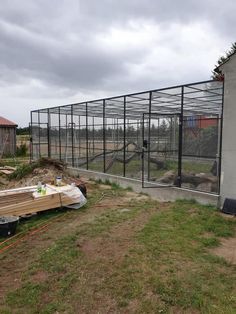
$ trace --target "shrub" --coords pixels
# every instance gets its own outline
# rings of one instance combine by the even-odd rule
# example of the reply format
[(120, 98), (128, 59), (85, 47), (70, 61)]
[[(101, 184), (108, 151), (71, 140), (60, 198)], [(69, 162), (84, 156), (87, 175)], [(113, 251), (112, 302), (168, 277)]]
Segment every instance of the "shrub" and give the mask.
[(20, 146), (17, 146), (16, 151), (16, 155), (17, 157), (21, 157), (26, 156), (27, 152), (28, 149), (26, 144), (25, 143), (21, 143)]

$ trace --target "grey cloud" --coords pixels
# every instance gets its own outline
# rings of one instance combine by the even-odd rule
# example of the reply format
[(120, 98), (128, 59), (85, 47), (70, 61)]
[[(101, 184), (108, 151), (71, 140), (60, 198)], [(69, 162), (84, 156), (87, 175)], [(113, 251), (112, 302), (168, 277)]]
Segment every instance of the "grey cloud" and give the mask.
[[(187, 23), (205, 19), (210, 20), (214, 27), (226, 34), (232, 30), (232, 25), (235, 19), (236, 4), (234, 0), (227, 0), (227, 4), (221, 1), (213, 0), (180, 0), (176, 1), (170, 0), (122, 0), (118, 1), (114, 0), (104, 0), (100, 1), (88, 0), (50, 0), (52, 1), (42, 0), (33, 1), (23, 0), (19, 1), (15, 0), (5, 0), (0, 9), (1, 17), (11, 22), (20, 25), (24, 25), (28, 28), (38, 31), (45, 31), (55, 33), (59, 30), (63, 30), (65, 21), (67, 28), (64, 28), (64, 32), (68, 31), (73, 32), (82, 31), (88, 33), (105, 29), (111, 25), (124, 25), (130, 20), (142, 19), (147, 20), (152, 20), (158, 23), (175, 23), (173, 22)], [(54, 22), (58, 23), (56, 29), (52, 26)]]
[[(181, 0), (177, 1), (169, 0), (103, 0), (99, 1), (93, 0), (4, 0), (0, 7), (0, 88), (5, 88), (16, 97), (32, 97), (35, 90), (35, 98), (53, 97), (58, 90), (58, 103), (63, 96), (75, 95), (80, 93), (90, 95), (101, 95), (116, 94), (152, 88), (195, 80), (207, 79), (210, 75), (210, 69), (204, 65), (198, 66), (198, 49), (204, 45), (195, 43), (195, 34), (189, 34), (189, 40), (183, 42), (182, 34), (178, 34), (177, 28), (198, 24), (200, 29), (207, 25), (208, 38), (217, 53), (234, 40), (236, 1), (228, 0), (224, 3), (218, 0)], [(140, 34), (140, 40), (132, 41), (132, 31), (141, 32), (146, 25), (157, 27), (159, 33), (145, 42)], [(114, 29), (122, 29), (124, 35), (131, 30), (131, 37), (127, 39), (121, 37), (123, 33), (111, 35)], [(34, 80), (39, 81), (39, 87), (31, 87)], [(189, 58), (190, 52), (197, 55), (194, 59)], [(217, 47), (218, 42), (222, 44), (221, 48)], [(167, 53), (163, 52), (162, 47), (166, 48)], [(158, 51), (152, 56), (154, 50)], [(144, 36), (149, 36), (147, 31)]]
[(104, 45), (100, 45), (94, 40), (83, 41), (78, 38), (75, 45), (71, 44), (67, 39), (61, 41), (51, 37), (44, 37), (40, 34), (34, 33), (16, 26), (9, 25), (5, 23), (0, 23), (0, 39), (0, 62), (6, 66), (12, 71), (18, 71), (20, 75), (24, 75), (38, 78), (49, 82), (52, 84), (81, 88), (88, 87), (96, 87), (96, 83), (101, 84), (104, 79), (110, 75), (116, 75), (117, 72), (125, 71), (125, 64), (122, 60), (133, 62), (146, 51), (144, 49), (132, 51), (132, 49), (125, 49), (119, 53), (115, 51), (111, 52)]
[(128, 20), (137, 19), (150, 19), (158, 23), (168, 24), (177, 22), (184, 23), (188, 23), (201, 20), (211, 21), (213, 27), (227, 36), (228, 32), (232, 32), (232, 23), (235, 24), (235, 20), (236, 2), (233, 0), (227, 0), (227, 3), (222, 3), (222, 1), (212, 0), (180, 0), (176, 1), (170, 0), (161, 0), (157, 1), (153, 0), (128, 0), (112, 1), (108, 0), (100, 1), (86, 0), (88, 1), (81, 1), (80, 9), (93, 24), (104, 25), (112, 23), (124, 23)]

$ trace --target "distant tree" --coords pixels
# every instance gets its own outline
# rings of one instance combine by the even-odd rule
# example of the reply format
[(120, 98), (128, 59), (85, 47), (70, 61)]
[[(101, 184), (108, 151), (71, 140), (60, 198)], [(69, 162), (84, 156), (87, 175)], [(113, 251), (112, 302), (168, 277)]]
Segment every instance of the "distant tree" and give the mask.
[(19, 135), (29, 135), (29, 127), (22, 127), (24, 128), (18, 127), (16, 130), (16, 134)]
[[(234, 53), (236, 52), (236, 42), (234, 42), (233, 44), (232, 42), (230, 49), (227, 51), (226, 51), (225, 55), (221, 56), (217, 61), (217, 65), (216, 63), (215, 68), (219, 66), (225, 62), (229, 56), (230, 56)], [(212, 72), (212, 78), (216, 80), (222, 80), (222, 76), (219, 72), (218, 74), (214, 69)]]

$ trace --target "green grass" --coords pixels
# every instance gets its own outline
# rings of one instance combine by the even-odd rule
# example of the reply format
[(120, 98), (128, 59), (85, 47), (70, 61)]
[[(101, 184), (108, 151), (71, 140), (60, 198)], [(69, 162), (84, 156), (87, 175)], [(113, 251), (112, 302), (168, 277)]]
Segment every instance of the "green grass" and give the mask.
[(102, 179), (92, 180), (91, 178), (91, 181), (93, 181), (98, 184), (102, 184), (106, 185), (111, 186), (111, 189), (114, 190), (127, 191), (131, 191), (129, 192), (133, 191), (133, 188), (129, 186), (125, 188), (121, 187), (118, 183), (114, 182), (111, 180), (107, 179), (103, 180)]
[[(203, 173), (210, 173), (211, 168), (213, 163), (208, 161), (203, 162), (195, 161), (182, 161), (182, 171), (185, 173), (196, 173), (194, 174)], [(171, 160), (166, 160), (165, 165), (165, 169), (158, 169), (154, 163), (150, 163), (150, 173), (151, 177), (157, 179), (162, 177), (166, 172), (171, 170), (177, 173), (178, 167), (178, 162)], [(135, 160), (130, 161), (126, 166), (126, 177), (141, 179), (142, 165), (142, 160)], [(111, 168), (106, 172), (110, 174), (123, 176), (123, 164), (119, 162), (115, 162)], [(96, 171), (103, 172), (103, 161), (97, 161), (89, 164), (89, 169)], [(147, 167), (147, 162), (145, 162), (145, 170)]]
[[(126, 207), (130, 210), (123, 212), (113, 206), (107, 211), (96, 216), (94, 220), (82, 224), (73, 231), (61, 237), (46, 249), (40, 253), (38, 259), (31, 264), (22, 277), (22, 285), (17, 289), (13, 289), (7, 294), (6, 301), (1, 313), (52, 313), (59, 312), (74, 313), (79, 310), (88, 313), (94, 311), (106, 312), (106, 301), (108, 297), (115, 302), (116, 312), (129, 312), (131, 304), (138, 304), (134, 313), (233, 313), (236, 306), (236, 272), (235, 267), (224, 260), (210, 253), (210, 248), (218, 246), (222, 237), (230, 237), (235, 235), (236, 221), (232, 219), (224, 219), (213, 206), (202, 206), (193, 201), (177, 201), (158, 210), (162, 205), (150, 199), (138, 200), (134, 198), (127, 202)], [(81, 244), (89, 241), (95, 245), (98, 241), (112, 244), (114, 248), (114, 255), (119, 247), (120, 239), (115, 237), (117, 232), (125, 224), (127, 232), (122, 241), (129, 241), (129, 245), (122, 259), (116, 260), (111, 252), (104, 258), (96, 255), (92, 257), (87, 256), (81, 248)], [(95, 205), (101, 196), (98, 182), (86, 206), (87, 211)], [(125, 196), (125, 190), (115, 187), (111, 185), (112, 189), (103, 191), (109, 199)], [(130, 236), (128, 230), (135, 226), (135, 219), (145, 214), (150, 218), (140, 228)], [(43, 282), (35, 282), (31, 279), (39, 270), (47, 275)]]
[[(67, 211), (64, 209), (55, 209), (53, 210), (45, 211), (38, 214), (27, 219), (21, 219), (17, 226), (16, 233), (16, 235), (22, 233), (22, 235), (27, 233), (36, 228), (42, 226), (48, 222), (52, 219), (56, 219), (64, 215)], [(7, 243), (2, 245), (1, 247), (3, 247), (7, 245), (12, 242), (10, 237), (9, 239), (8, 237), (8, 241)], [(0, 237), (0, 242), (6, 240), (7, 238)]]
[(167, 307), (176, 306), (186, 309), (191, 308), (198, 310), (202, 313), (233, 313), (233, 309), (236, 307), (235, 286), (236, 274), (233, 267), (224, 260), (210, 254), (208, 248), (219, 245), (219, 237), (227, 237), (235, 235), (236, 222), (233, 220), (227, 220), (221, 217), (216, 210), (212, 207), (201, 206), (194, 203), (183, 201), (177, 201), (170, 211), (159, 213), (155, 215), (138, 235), (138, 241), (144, 245), (141, 252), (137, 251), (136, 254), (142, 255), (141, 259), (150, 266), (150, 273), (148, 282), (153, 292), (158, 293), (161, 299)]

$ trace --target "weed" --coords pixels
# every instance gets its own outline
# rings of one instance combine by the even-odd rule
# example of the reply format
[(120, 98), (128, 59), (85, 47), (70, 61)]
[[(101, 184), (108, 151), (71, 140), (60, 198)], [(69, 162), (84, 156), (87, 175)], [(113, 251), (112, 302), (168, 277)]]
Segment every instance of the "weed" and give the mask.
[(29, 306), (33, 306), (35, 307), (39, 301), (40, 295), (43, 290), (44, 290), (44, 286), (40, 284), (34, 284), (30, 282), (29, 282), (25, 284), (21, 287), (21, 288), (9, 293), (6, 302), (10, 305), (16, 305), (20, 307), (20, 306), (24, 305)]
[(133, 188), (130, 186), (129, 186), (125, 188), (126, 191), (133, 192)]
[(110, 179), (105, 179), (104, 181), (101, 179), (97, 179), (93, 181), (97, 184), (102, 184), (106, 185), (111, 186), (112, 189), (115, 190), (123, 190), (121, 189), (126, 190), (124, 189), (117, 183), (113, 181), (108, 180)]
[(27, 151), (28, 149), (26, 143), (21, 143), (20, 146), (17, 146), (16, 151), (16, 156), (19, 157), (23, 157), (21, 156), (25, 157), (27, 155)]
[(9, 175), (9, 179), (11, 180), (14, 179), (18, 179), (18, 180), (31, 173), (32, 173), (33, 170), (39, 166), (39, 164), (37, 163), (33, 163), (29, 164), (23, 164), (19, 165), (13, 173)]

